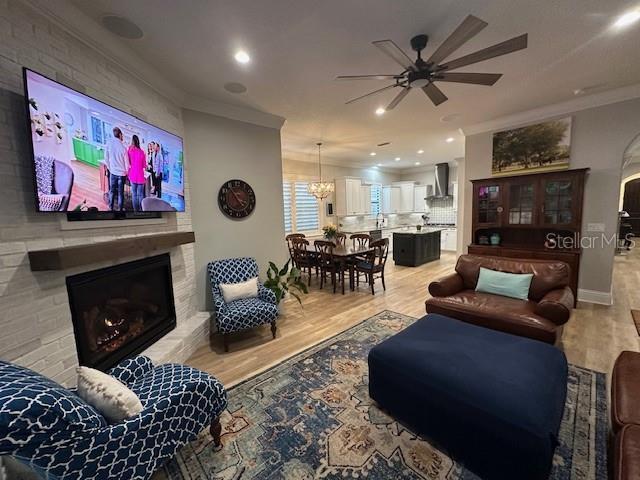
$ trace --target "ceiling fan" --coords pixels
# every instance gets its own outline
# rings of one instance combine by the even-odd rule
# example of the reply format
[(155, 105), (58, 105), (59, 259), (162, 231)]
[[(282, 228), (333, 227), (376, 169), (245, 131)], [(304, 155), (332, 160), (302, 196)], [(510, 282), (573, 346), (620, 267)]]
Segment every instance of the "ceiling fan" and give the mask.
[(526, 48), (528, 35), (524, 34), (453, 60), (441, 63), (468, 41), (486, 27), (488, 23), (472, 15), (468, 15), (456, 29), (436, 50), (426, 61), (422, 59), (421, 53), (428, 43), (428, 36), (423, 34), (415, 36), (411, 39), (411, 48), (418, 53), (415, 62), (391, 40), (382, 40), (371, 42), (405, 69), (398, 75), (361, 75), (337, 76), (337, 80), (362, 80), (366, 79), (385, 80), (394, 80), (395, 83), (347, 101), (346, 105), (372, 95), (400, 86), (401, 90), (385, 109), (390, 111), (400, 103), (412, 88), (421, 88), (436, 107), (449, 98), (436, 86), (435, 82), (452, 82), (492, 86), (503, 74), (483, 73), (451, 72), (453, 70)]

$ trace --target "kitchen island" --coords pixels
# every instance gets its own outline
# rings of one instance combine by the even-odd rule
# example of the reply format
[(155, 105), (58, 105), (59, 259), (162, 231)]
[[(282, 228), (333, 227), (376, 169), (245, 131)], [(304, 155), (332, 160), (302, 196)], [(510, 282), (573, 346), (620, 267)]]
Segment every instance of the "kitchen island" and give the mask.
[(414, 229), (403, 231), (393, 233), (393, 258), (396, 265), (409, 266), (418, 266), (440, 258), (441, 248), (441, 229), (437, 228), (423, 228), (420, 230)]

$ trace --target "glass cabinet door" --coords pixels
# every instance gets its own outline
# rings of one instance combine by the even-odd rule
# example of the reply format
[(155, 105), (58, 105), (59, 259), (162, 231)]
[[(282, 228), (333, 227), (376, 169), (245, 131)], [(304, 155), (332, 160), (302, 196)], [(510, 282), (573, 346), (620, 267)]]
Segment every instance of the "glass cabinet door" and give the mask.
[(479, 185), (477, 189), (477, 207), (478, 223), (482, 224), (495, 225), (500, 223), (502, 210), (501, 201), (501, 189), (500, 185)]
[(543, 182), (543, 223), (547, 225), (558, 226), (564, 226), (571, 225), (575, 222), (574, 213), (574, 185), (572, 179), (550, 179)]
[(534, 225), (535, 188), (533, 183), (518, 183), (509, 185), (509, 208), (507, 220), (509, 225)]

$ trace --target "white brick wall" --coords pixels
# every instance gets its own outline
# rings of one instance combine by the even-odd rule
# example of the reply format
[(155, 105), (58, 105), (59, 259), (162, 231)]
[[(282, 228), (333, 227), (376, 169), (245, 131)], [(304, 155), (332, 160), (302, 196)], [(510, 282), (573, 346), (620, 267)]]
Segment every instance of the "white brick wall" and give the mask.
[[(11, 361), (37, 370), (65, 384), (72, 384), (77, 361), (65, 281), (65, 276), (104, 267), (105, 263), (65, 272), (31, 272), (26, 254), (27, 250), (97, 242), (134, 235), (192, 229), (188, 187), (186, 191), (186, 213), (173, 214), (165, 225), (127, 226), (94, 230), (61, 230), (57, 214), (36, 214), (27, 136), (21, 70), (24, 65), (54, 79), (61, 75), (84, 86), (87, 94), (127, 111), (142, 112), (151, 123), (182, 136), (183, 126), (180, 107), (165, 98), (134, 77), (17, 0), (0, 0), (0, 359)], [(171, 251), (175, 300), (179, 326), (195, 315), (194, 245), (187, 245)], [(117, 263), (133, 260), (133, 258), (121, 258)]]

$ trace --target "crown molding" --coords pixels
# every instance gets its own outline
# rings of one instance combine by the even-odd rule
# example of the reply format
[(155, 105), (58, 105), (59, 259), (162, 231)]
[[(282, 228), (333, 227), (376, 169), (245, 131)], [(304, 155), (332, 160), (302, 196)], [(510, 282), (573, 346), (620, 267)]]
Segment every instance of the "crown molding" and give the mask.
[(482, 133), (500, 130), (505, 128), (521, 126), (532, 122), (565, 115), (588, 109), (625, 101), (640, 98), (640, 83), (590, 95), (577, 97), (566, 101), (533, 109), (465, 127), (461, 129), (462, 133), (466, 136)]
[[(371, 169), (380, 172), (392, 174), (400, 174), (402, 169), (396, 169), (385, 167), (379, 167), (376, 165), (365, 164), (354, 162), (347, 162), (333, 159), (322, 154), (322, 165), (325, 166), (327, 165), (342, 168), (350, 168), (362, 170)], [(290, 154), (292, 153), (283, 151), (283, 162), (296, 162), (317, 165), (317, 158), (309, 158), (309, 156), (305, 156), (300, 158), (296, 158)]]
[(187, 94), (182, 103), (183, 108), (226, 118), (269, 128), (280, 129), (285, 122), (285, 118), (272, 114), (247, 107), (239, 106), (213, 101), (205, 98)]

